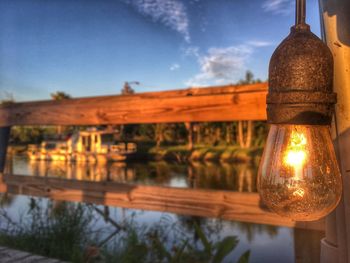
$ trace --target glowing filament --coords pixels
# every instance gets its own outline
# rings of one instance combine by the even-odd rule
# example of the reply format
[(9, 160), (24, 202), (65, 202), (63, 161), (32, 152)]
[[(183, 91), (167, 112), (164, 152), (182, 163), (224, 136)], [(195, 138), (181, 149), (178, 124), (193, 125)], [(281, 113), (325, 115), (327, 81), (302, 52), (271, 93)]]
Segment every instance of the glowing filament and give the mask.
[[(289, 144), (287, 147), (284, 159), (285, 164), (294, 168), (294, 180), (301, 180), (302, 178), (302, 174), (303, 166), (307, 158), (306, 147), (307, 141), (303, 133), (295, 132), (297, 131), (292, 131)], [(300, 193), (296, 194), (303, 197), (304, 193), (300, 194)]]
[(291, 150), (287, 153), (285, 162), (289, 165), (295, 167), (297, 167), (302, 166), (305, 161), (306, 157), (306, 153), (303, 151), (295, 151)]
[(305, 138), (304, 134), (293, 131), (291, 134), (291, 137), (290, 142), (287, 148), (285, 158), (284, 160), (286, 164), (291, 166), (295, 168), (300, 168), (304, 164), (307, 157), (306, 151), (305, 150), (307, 142), (306, 138)]

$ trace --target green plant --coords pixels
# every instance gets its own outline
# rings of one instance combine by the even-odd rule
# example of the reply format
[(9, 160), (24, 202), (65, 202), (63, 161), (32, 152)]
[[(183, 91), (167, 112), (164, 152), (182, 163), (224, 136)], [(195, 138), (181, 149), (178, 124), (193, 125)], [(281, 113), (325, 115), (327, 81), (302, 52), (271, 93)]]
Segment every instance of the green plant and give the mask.
[(30, 198), (29, 209), (27, 213), (19, 222), (13, 222), (3, 210), (1, 214), (2, 220), (7, 218), (8, 225), (2, 228), (0, 234), (0, 244), (6, 246), (54, 258), (59, 258), (63, 260), (68, 260), (72, 262), (82, 262), (83, 259), (82, 244), (86, 242), (89, 233), (87, 226), (91, 221), (92, 214), (88, 209), (84, 208), (82, 204), (77, 204), (62, 202), (57, 206), (45, 207), (39, 199)]

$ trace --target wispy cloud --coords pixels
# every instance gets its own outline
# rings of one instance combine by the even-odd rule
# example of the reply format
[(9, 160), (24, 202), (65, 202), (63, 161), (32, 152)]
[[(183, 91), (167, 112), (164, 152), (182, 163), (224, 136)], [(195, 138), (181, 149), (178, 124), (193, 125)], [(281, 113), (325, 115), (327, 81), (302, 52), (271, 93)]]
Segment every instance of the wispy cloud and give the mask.
[(188, 57), (189, 56), (193, 56), (197, 58), (199, 57), (199, 47), (195, 46), (189, 46), (189, 47), (182, 49), (184, 56)]
[(179, 69), (180, 67), (180, 65), (176, 63), (175, 63), (171, 65), (169, 69), (172, 71), (175, 71)]
[(270, 12), (276, 14), (289, 14), (293, 9), (293, 1), (291, 0), (265, 0), (262, 6), (263, 10), (267, 12)]
[(241, 45), (239, 46), (232, 46), (224, 48), (210, 48), (204, 56), (199, 56), (198, 61), (200, 68), (200, 72), (190, 79), (184, 83), (188, 86), (201, 86), (215, 84), (221, 84), (228, 83), (236, 81), (239, 76), (241, 76), (245, 68), (246, 61), (250, 56), (252, 52), (252, 48), (247, 45)]
[(181, 34), (186, 42), (190, 42), (189, 25), (189, 21), (186, 9), (183, 3), (177, 0), (124, 0), (124, 2), (133, 6), (138, 12), (147, 17), (149, 17), (155, 22), (159, 22)]
[(220, 48), (213, 47), (208, 49), (208, 51), (204, 54), (200, 54), (199, 50), (196, 46), (191, 46), (183, 51), (186, 56), (193, 56), (197, 61), (201, 71), (185, 82), (185, 85), (190, 86), (198, 86), (219, 85), (237, 82), (244, 74), (247, 69), (247, 64), (256, 50), (262, 47), (273, 45), (271, 42), (260, 40), (250, 40), (252, 41), (247, 41), (243, 44)]
[(248, 41), (247, 44), (252, 46), (255, 47), (265, 47), (273, 45), (273, 43), (268, 41), (254, 40), (250, 41)]

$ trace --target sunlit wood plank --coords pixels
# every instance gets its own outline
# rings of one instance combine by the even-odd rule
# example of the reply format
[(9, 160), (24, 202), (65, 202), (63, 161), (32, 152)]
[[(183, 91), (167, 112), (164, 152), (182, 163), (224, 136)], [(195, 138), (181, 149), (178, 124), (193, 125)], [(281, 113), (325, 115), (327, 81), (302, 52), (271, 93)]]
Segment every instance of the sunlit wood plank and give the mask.
[(187, 122), (223, 121), (242, 120), (266, 120), (266, 105), (267, 83), (260, 83), (243, 86), (223, 86), (207, 88), (193, 88), (181, 90), (143, 93), (128, 95), (109, 96), (71, 99), (59, 101), (43, 101), (19, 103), (0, 106), (0, 126), (27, 125), (90, 125), (113, 124), (140, 123)]
[(61, 200), (75, 202), (84, 202), (118, 207), (166, 212), (181, 214), (247, 222), (309, 229), (324, 230), (324, 220), (313, 222), (295, 222), (285, 218), (280, 217), (268, 211), (262, 207), (257, 193), (245, 193), (225, 191), (194, 189), (139, 185), (126, 184), (113, 182), (94, 182), (32, 176), (12, 175), (4, 175), (0, 183), (0, 192), (7, 192), (13, 194), (20, 194), (33, 196), (46, 197), (55, 200)]

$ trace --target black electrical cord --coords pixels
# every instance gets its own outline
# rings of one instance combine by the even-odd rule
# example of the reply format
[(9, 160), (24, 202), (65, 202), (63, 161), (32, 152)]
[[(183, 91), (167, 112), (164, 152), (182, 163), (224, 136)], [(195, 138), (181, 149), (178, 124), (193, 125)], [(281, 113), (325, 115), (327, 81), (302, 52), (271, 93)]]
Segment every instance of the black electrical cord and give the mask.
[(306, 0), (296, 0), (296, 8), (295, 21), (295, 25), (305, 24), (306, 8)]

